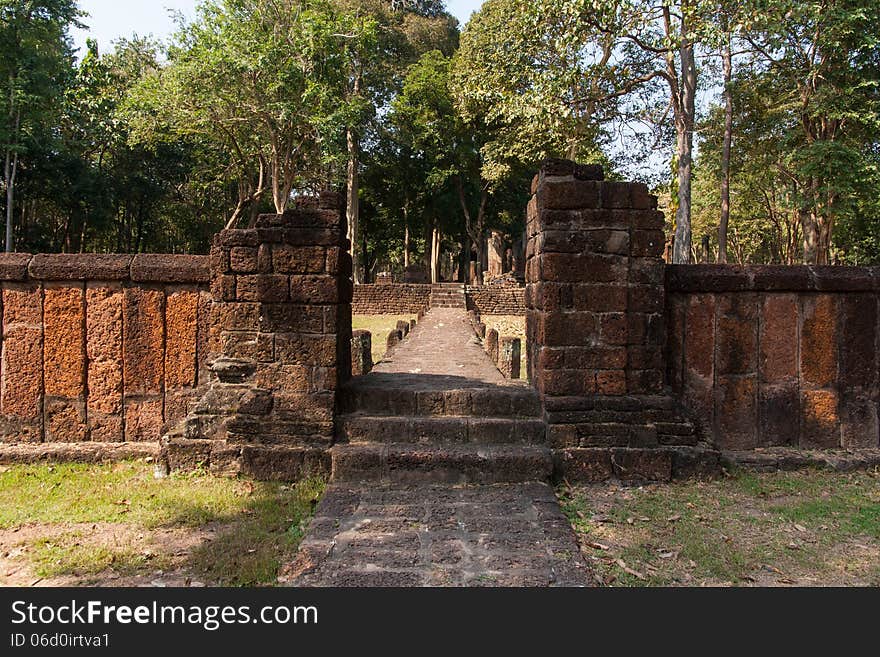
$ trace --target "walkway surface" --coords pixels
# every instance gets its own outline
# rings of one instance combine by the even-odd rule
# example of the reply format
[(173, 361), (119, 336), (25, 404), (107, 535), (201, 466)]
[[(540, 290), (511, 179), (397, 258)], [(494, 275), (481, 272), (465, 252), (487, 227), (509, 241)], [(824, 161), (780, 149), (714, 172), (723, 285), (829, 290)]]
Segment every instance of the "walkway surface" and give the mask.
[(374, 368), (375, 378), (383, 380), (392, 380), (388, 375), (404, 375), (400, 380), (415, 383), (428, 381), (436, 377), (448, 377), (451, 384), (460, 379), (468, 385), (520, 385), (520, 382), (506, 381), (484, 350), (480, 341), (476, 336), (466, 313), (460, 309), (437, 308), (429, 311), (411, 333), (407, 339), (392, 349), (383, 361)]
[(582, 557), (572, 529), (560, 509), (552, 488), (542, 483), (465, 487), (348, 487), (332, 485), (320, 504), (295, 562), (288, 567), (281, 580), (296, 586), (381, 587), (416, 586), (496, 586), (509, 587), (590, 586), (595, 583)]
[[(486, 354), (463, 309), (432, 309), (404, 342), (395, 347), (373, 373), (353, 380), (341, 394), (348, 415), (340, 418), (334, 450), (334, 479), (318, 507), (295, 561), (286, 567), (281, 581), (296, 586), (589, 586), (595, 584), (552, 488), (544, 480), (550, 467), (508, 467), (524, 453), (550, 460), (545, 441), (538, 397), (524, 382), (505, 380)], [(455, 427), (470, 426), (465, 445), (448, 445), (460, 440)], [(345, 476), (345, 455), (356, 464), (354, 479)], [(537, 422), (541, 430), (534, 440), (524, 430)], [(412, 421), (407, 439), (402, 434), (407, 415)], [(382, 468), (370, 465), (384, 455)], [(494, 471), (500, 478), (480, 476)], [(373, 480), (357, 480), (361, 472)], [(512, 471), (520, 478), (504, 478)], [(389, 469), (399, 478), (387, 478)], [(353, 423), (359, 430), (345, 431)]]

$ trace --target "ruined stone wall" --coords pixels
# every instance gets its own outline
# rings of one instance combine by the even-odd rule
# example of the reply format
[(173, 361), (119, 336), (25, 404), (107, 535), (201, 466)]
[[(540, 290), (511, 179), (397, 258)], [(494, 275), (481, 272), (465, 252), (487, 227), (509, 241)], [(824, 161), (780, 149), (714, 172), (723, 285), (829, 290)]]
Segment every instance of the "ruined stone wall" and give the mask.
[[(431, 292), (431, 284), (367, 284), (355, 286), (352, 310), (355, 315), (393, 315), (416, 314), (429, 308)], [(525, 287), (518, 284), (499, 284), (482, 286), (468, 286), (466, 290), (467, 307), (484, 315), (525, 315)]]
[(878, 359), (880, 344), (880, 268), (770, 266), (748, 267), (704, 265), (667, 267), (667, 350), (668, 380), (722, 449), (743, 450), (773, 446), (812, 448), (877, 448), (880, 444), (878, 425)]
[(431, 286), (422, 284), (366, 284), (355, 286), (352, 307), (353, 314), (360, 315), (394, 315), (417, 314), (426, 309), (429, 305), (431, 293)]
[(469, 286), (466, 291), (468, 309), (477, 311), (480, 315), (499, 315), (522, 316), (526, 315), (525, 302), (525, 287), (518, 284), (497, 284), (499, 285)]
[(0, 302), (2, 306), (2, 364), (0, 368), (0, 441), (9, 443), (158, 441), (164, 424), (181, 419), (203, 376), (207, 347), (210, 272), (208, 257), (163, 255), (48, 255), (0, 254)]
[(214, 237), (210, 258), (212, 303), (210, 325), (211, 380), (208, 388), (184, 419), (163, 436), (160, 461), (169, 471), (207, 468), (213, 472), (290, 480), (306, 474), (329, 471), (337, 390), (351, 377), (352, 317), (352, 264), (339, 195), (327, 193), (315, 198), (301, 198), (283, 214), (259, 215), (253, 228), (225, 230)]

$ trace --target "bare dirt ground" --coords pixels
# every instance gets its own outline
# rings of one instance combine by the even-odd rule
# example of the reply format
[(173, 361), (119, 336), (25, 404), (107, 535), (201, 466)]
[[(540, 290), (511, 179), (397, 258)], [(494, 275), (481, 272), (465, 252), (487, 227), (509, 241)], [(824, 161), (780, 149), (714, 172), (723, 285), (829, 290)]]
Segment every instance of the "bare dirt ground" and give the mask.
[[(17, 528), (0, 530), (0, 586), (39, 587), (95, 586), (118, 587), (143, 587), (156, 586), (179, 587), (214, 585), (215, 581), (207, 580), (203, 574), (194, 574), (188, 564), (194, 549), (212, 540), (218, 528), (183, 528), (147, 530), (120, 523), (67, 523), (26, 525)], [(96, 572), (70, 572), (48, 576), (39, 576), (37, 572), (45, 560), (44, 549), (48, 548), (50, 556), (54, 547), (84, 549), (96, 554), (108, 554), (109, 566)]]

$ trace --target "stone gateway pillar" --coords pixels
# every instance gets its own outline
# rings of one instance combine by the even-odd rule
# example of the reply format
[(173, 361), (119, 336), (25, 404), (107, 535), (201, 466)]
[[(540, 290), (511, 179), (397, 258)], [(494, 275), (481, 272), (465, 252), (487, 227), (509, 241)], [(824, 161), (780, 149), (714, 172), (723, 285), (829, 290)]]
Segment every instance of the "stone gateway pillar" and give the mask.
[(351, 257), (337, 195), (323, 195), (317, 199), (298, 200), (295, 208), (282, 215), (262, 215), (251, 229), (224, 230), (215, 237), (211, 253), (213, 303), (210, 316), (211, 383), (184, 422), (163, 438), (163, 460), (169, 470), (205, 467), (216, 472), (246, 474), (263, 478), (293, 479), (309, 472), (329, 471), (329, 448), (333, 445), (336, 391), (351, 375)]
[[(664, 217), (645, 185), (605, 181), (601, 167), (549, 159), (534, 181), (527, 223), (526, 301), (529, 379), (542, 398), (551, 446), (555, 451), (558, 473), (572, 479), (602, 480), (611, 476), (631, 480), (661, 480), (685, 474), (688, 468), (694, 469), (693, 456), (700, 439), (694, 424), (684, 416), (675, 399), (666, 393), (664, 354), (665, 264), (661, 256), (664, 246)], [(717, 452), (707, 457), (717, 465)]]

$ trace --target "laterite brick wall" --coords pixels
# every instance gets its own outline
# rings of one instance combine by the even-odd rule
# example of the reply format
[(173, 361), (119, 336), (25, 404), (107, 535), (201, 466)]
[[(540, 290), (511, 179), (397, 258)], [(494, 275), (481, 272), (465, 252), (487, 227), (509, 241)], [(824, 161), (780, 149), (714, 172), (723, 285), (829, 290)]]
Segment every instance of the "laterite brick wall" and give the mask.
[[(431, 295), (431, 284), (422, 284), (377, 283), (355, 286), (352, 307), (353, 313), (357, 315), (390, 315), (415, 314), (428, 308)], [(486, 286), (468, 286), (466, 290), (467, 307), (484, 315), (506, 315), (525, 316), (525, 287), (520, 285), (488, 285)]]
[(525, 303), (525, 287), (517, 284), (502, 284), (498, 285), (469, 286), (466, 291), (468, 309), (477, 311), (482, 315), (496, 315), (525, 316), (526, 312)]
[(2, 301), (2, 364), (0, 368), (0, 442), (158, 441), (163, 425), (181, 418), (200, 380), (200, 371), (206, 356), (210, 275), (208, 257), (161, 255), (50, 255), (0, 254), (0, 297)]
[(745, 267), (704, 265), (667, 267), (667, 352), (668, 380), (722, 449), (741, 450), (772, 446), (792, 446), (806, 448), (877, 448), (880, 444), (878, 425), (878, 354), (880, 350), (880, 269), (832, 267)]
[(352, 306), (352, 312), (356, 315), (395, 315), (416, 314), (428, 308), (430, 302), (431, 286), (423, 284), (379, 284), (355, 285)]

